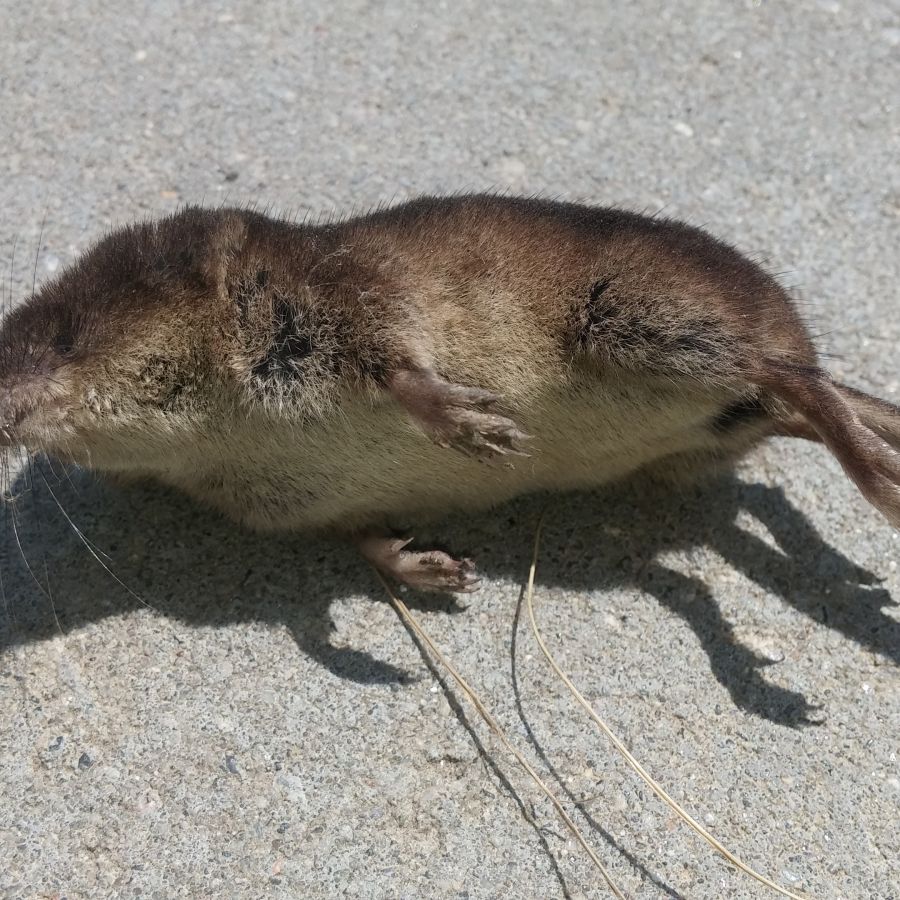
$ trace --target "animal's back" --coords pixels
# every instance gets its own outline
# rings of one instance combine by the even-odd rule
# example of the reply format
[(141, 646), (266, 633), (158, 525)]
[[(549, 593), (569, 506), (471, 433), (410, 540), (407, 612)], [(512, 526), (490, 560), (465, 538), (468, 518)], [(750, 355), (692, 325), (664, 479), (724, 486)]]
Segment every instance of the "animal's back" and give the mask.
[(655, 375), (695, 378), (742, 376), (738, 364), (762, 345), (797, 362), (815, 364), (815, 352), (791, 300), (773, 277), (728, 245), (699, 229), (676, 221), (639, 215), (628, 211), (535, 199), (477, 195), (445, 198), (424, 198), (394, 209), (334, 226), (328, 233), (335, 249), (368, 260), (386, 279), (385, 288), (413, 306), (440, 367), (471, 376), (471, 381), (516, 395), (585, 363)]

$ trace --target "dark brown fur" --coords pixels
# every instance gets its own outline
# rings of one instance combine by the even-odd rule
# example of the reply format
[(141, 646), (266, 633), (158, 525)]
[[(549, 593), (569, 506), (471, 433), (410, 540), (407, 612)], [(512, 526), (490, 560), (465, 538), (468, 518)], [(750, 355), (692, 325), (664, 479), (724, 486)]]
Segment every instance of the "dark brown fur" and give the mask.
[[(419, 200), (358, 218), (317, 226), (291, 224), (243, 210), (190, 208), (158, 222), (133, 225), (105, 238), (71, 268), (5, 317), (0, 332), (0, 430), (7, 445), (22, 444), (94, 468), (154, 477), (177, 485), (253, 526), (324, 528), (362, 535), (361, 547), (379, 566), (418, 586), (462, 590), (473, 587), (472, 567), (440, 554), (408, 551), (404, 542), (377, 537), (387, 519), (460, 506), (486, 505), (525, 490), (590, 485), (646, 468), (675, 475), (730, 461), (770, 434), (819, 439), (834, 453), (862, 493), (896, 525), (900, 524), (900, 409), (833, 382), (819, 366), (808, 334), (784, 290), (761, 268), (698, 228), (618, 210), (526, 199), (462, 196)], [(486, 469), (479, 461), (524, 454), (533, 452), (527, 464)]]

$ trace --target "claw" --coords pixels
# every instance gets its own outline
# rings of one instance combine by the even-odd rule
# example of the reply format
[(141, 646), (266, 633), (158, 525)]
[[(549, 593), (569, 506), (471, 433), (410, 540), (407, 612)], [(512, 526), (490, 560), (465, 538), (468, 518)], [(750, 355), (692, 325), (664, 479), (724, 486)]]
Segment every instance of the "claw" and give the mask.
[(398, 538), (367, 536), (358, 540), (359, 550), (376, 568), (400, 582), (418, 590), (463, 593), (471, 593), (478, 589), (480, 582), (472, 560), (465, 558), (458, 560), (441, 551), (414, 551), (405, 549), (411, 542), (413, 538)]
[(420, 370), (399, 372), (394, 378), (392, 390), (395, 396), (417, 419), (439, 446), (453, 448), (470, 456), (489, 460), (500, 456), (529, 455), (521, 445), (531, 437), (520, 430), (513, 420), (495, 411), (495, 407), (503, 400), (501, 396), (489, 390), (452, 383), (444, 380), (431, 371)]

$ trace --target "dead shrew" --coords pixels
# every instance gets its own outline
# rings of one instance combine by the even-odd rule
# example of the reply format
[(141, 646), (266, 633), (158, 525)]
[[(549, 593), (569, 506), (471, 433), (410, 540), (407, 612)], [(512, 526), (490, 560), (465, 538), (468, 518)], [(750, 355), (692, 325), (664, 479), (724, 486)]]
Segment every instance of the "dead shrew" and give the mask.
[(489, 506), (525, 492), (595, 486), (645, 469), (671, 477), (702, 473), (732, 462), (769, 435), (796, 436), (825, 443), (867, 499), (896, 526), (900, 520), (900, 409), (835, 382), (819, 365), (809, 335), (785, 291), (760, 267), (698, 228), (619, 210), (537, 200), (474, 195), (423, 199), (341, 222), (312, 226), (279, 221), (248, 210), (187, 208), (172, 216), (119, 229), (102, 240), (66, 271), (4, 317), (0, 331), (0, 441), (95, 470), (156, 478), (209, 503), (243, 524), (262, 529), (314, 529), (350, 536), (380, 570), (416, 588), (467, 592), (477, 585), (473, 562), (435, 551), (414, 551), (387, 526), (428, 515)]

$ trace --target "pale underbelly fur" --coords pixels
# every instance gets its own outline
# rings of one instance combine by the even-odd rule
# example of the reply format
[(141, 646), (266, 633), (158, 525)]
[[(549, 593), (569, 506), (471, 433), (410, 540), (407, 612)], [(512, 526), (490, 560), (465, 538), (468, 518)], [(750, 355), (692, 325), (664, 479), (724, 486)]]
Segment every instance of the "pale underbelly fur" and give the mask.
[(651, 392), (644, 386), (602, 388), (592, 385), (590, 390), (565, 390), (516, 407), (513, 414), (520, 427), (532, 436), (529, 457), (506, 457), (486, 464), (455, 450), (437, 446), (413, 424), (404, 411), (392, 404), (373, 407), (363, 402), (346, 405), (332, 421), (305, 428), (276, 417), (249, 419), (186, 455), (179, 453), (179, 468), (159, 474), (163, 480), (181, 488), (249, 526), (264, 529), (323, 529), (353, 530), (386, 522), (401, 522), (457, 510), (485, 508), (527, 492), (585, 488), (617, 480), (654, 461), (674, 453), (714, 447), (719, 443), (707, 423), (735, 394), (726, 390), (687, 394), (663, 387)]
[(169, 471), (156, 473), (161, 479), (184, 490), (250, 527), (265, 529), (332, 529), (348, 531), (389, 523), (401, 523), (457, 510), (486, 508), (523, 493), (592, 487), (618, 479), (669, 454), (714, 447), (719, 443), (707, 423), (735, 394), (726, 390), (686, 394), (661, 385), (654, 390), (642, 385), (602, 387), (592, 384), (589, 388), (561, 390), (530, 403), (518, 404), (512, 412), (518, 424), (532, 436), (529, 457), (505, 457), (489, 464), (435, 444), (391, 401), (375, 407), (362, 401), (346, 404), (330, 422), (304, 428), (279, 417), (257, 416), (243, 420), (226, 431), (169, 458), (177, 461)]

